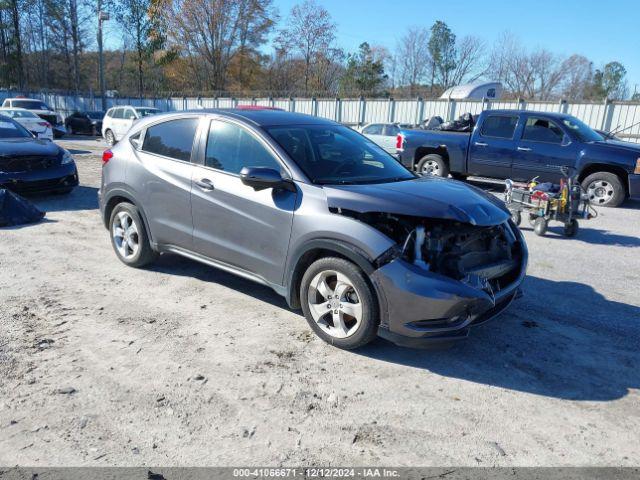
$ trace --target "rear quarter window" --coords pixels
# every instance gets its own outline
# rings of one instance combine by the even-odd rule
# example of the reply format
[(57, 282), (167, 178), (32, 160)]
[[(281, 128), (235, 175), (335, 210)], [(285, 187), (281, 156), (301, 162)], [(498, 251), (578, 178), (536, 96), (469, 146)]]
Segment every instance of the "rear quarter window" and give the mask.
[(143, 151), (150, 153), (183, 161), (190, 161), (195, 135), (199, 119), (197, 118), (185, 118), (165, 122), (153, 125), (147, 128), (142, 147)]
[(481, 135), (484, 137), (488, 137), (508, 139), (512, 139), (514, 135), (515, 130), (518, 120), (518, 116), (502, 115), (488, 115), (484, 121), (481, 130)]

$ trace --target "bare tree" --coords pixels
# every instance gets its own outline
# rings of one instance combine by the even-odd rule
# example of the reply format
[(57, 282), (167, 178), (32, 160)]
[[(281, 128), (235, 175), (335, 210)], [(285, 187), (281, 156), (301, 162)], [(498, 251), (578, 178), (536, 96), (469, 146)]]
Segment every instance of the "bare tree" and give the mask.
[(465, 36), (460, 41), (456, 47), (456, 66), (453, 72), (452, 77), (451, 84), (456, 85), (465, 82), (472, 82), (486, 74), (486, 60), (485, 55), (486, 45), (480, 38), (473, 36)]
[(562, 69), (566, 72), (562, 93), (565, 98), (573, 100), (582, 100), (587, 99), (590, 95), (591, 85), (593, 81), (593, 64), (585, 57), (581, 55), (573, 55), (565, 60), (562, 65)]
[(410, 94), (414, 97), (417, 93), (417, 89), (420, 83), (424, 81), (428, 73), (431, 60), (428, 50), (429, 32), (426, 28), (417, 28), (413, 27), (408, 29), (404, 36), (401, 39), (396, 50), (396, 54), (400, 83), (410, 87)]
[(327, 10), (312, 0), (306, 0), (301, 4), (295, 5), (292, 9), (285, 27), (281, 29), (276, 40), (276, 46), (281, 50), (299, 54), (304, 59), (304, 92), (308, 94), (312, 70), (316, 62), (323, 58), (322, 52), (328, 53), (335, 39), (336, 26)]
[(210, 74), (209, 86), (215, 90), (224, 90), (226, 86), (228, 68), (232, 59), (239, 52), (240, 47), (257, 46), (266, 42), (266, 36), (273, 24), (271, 17), (271, 0), (167, 0), (167, 7), (162, 11), (169, 33), (169, 38), (174, 47), (181, 50), (190, 50), (203, 59)]

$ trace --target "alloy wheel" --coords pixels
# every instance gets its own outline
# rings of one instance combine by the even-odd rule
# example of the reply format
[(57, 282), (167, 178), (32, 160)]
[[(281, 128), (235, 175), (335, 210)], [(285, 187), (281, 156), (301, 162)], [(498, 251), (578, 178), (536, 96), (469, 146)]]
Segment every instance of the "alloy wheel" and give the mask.
[(128, 260), (134, 257), (137, 253), (139, 249), (139, 235), (137, 226), (130, 214), (124, 211), (120, 211), (114, 218), (112, 226), (112, 234), (116, 248), (119, 254), (123, 259)]
[(591, 203), (598, 205), (603, 205), (609, 203), (613, 197), (615, 192), (613, 186), (608, 182), (604, 180), (595, 180), (587, 186), (587, 191), (588, 197)]
[(333, 270), (328, 270), (318, 273), (311, 281), (308, 292), (308, 304), (311, 315), (320, 328), (329, 335), (336, 338), (347, 338), (354, 334), (361, 325), (363, 312), (360, 297), (351, 280), (343, 273)]
[(427, 160), (422, 166), (421, 173), (431, 175), (438, 176), (442, 176), (442, 173), (439, 162), (432, 160)]

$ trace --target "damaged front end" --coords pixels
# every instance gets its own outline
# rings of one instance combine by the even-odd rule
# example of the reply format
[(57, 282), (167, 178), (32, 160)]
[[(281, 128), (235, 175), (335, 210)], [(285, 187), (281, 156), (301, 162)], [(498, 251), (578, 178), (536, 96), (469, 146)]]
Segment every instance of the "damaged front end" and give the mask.
[(405, 215), (372, 212), (362, 213), (335, 206), (334, 213), (351, 217), (372, 226), (393, 240), (395, 245), (376, 259), (374, 272), (371, 277), (381, 298), (382, 319), (379, 334), (400, 345), (419, 346), (426, 342), (448, 341), (466, 337), (471, 326), (478, 325), (502, 312), (519, 293), (519, 286), (525, 275), (527, 256), (526, 244), (519, 230), (507, 218), (494, 225), (475, 225), (447, 218), (427, 218)]

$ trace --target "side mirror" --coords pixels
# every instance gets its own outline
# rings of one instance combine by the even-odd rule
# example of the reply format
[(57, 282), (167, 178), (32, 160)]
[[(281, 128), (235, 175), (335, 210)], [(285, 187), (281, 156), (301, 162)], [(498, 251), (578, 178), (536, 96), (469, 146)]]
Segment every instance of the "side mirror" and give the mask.
[(260, 167), (244, 167), (240, 173), (240, 177), (243, 184), (251, 187), (257, 191), (268, 189), (282, 189), (292, 191), (296, 191), (293, 181), (283, 178), (279, 171), (270, 168)]

